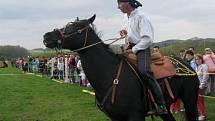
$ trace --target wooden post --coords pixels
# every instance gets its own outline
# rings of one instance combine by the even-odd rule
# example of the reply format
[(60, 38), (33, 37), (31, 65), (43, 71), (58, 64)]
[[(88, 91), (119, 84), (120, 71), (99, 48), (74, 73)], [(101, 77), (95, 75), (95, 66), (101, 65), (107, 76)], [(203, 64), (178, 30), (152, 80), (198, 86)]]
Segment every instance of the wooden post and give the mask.
[(64, 67), (65, 73), (65, 83), (69, 83), (70, 82), (68, 76), (69, 76), (68, 63), (68, 59), (66, 55), (65, 57), (65, 69)]
[(54, 64), (56, 60), (56, 58), (54, 56), (51, 60), (51, 77), (55, 76), (54, 75), (53, 73), (54, 71), (54, 67), (55, 69)]

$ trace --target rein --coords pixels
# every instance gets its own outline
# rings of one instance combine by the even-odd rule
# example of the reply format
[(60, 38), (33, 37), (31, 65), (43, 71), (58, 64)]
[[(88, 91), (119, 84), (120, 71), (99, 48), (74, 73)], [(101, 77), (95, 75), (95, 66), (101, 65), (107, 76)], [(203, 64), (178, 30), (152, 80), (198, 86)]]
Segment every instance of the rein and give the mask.
[(70, 37), (74, 35), (79, 34), (86, 30), (85, 40), (84, 43), (83, 47), (73, 50), (75, 52), (76, 52), (89, 48), (101, 43), (108, 41), (115, 40), (108, 45), (110, 45), (114, 43), (119, 40), (123, 39), (127, 36), (117, 37), (119, 38), (113, 38), (98, 42), (97, 42), (93, 44), (91, 44), (86, 46), (87, 43), (88, 33), (90, 26), (91, 25), (87, 25), (87, 26), (81, 29), (77, 30), (77, 31), (67, 35), (64, 34), (65, 29), (64, 27), (64, 31), (59, 30), (61, 29), (56, 29), (54, 30), (59, 31), (60, 34), (62, 39), (61, 38), (59, 43), (58, 41), (59, 45), (58, 48), (61, 49), (62, 49), (63, 43), (64, 43), (64, 39)]
[[(89, 48), (101, 43), (112, 40), (115, 40), (108, 45), (110, 45), (114, 43), (119, 40), (126, 38), (124, 37), (118, 37), (120, 38), (115, 38), (109, 39), (95, 43), (87, 46), (85, 46), (81, 48), (74, 50), (72, 51), (76, 51), (75, 52)], [(87, 39), (86, 38), (86, 40), (87, 40)]]

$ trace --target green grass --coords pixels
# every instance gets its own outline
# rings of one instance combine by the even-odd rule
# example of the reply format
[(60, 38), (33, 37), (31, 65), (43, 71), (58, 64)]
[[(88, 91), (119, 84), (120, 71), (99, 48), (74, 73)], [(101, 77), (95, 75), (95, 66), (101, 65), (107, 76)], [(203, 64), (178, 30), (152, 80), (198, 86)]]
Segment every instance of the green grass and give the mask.
[[(82, 88), (77, 85), (65, 84), (61, 84), (53, 81), (48, 78), (44, 77), (38, 77), (34, 75), (27, 75), (16, 69), (10, 68), (0, 69), (0, 121), (61, 121), (110, 121), (95, 105), (95, 100), (93, 96), (86, 94), (81, 92)], [(215, 99), (208, 99), (206, 100), (208, 116), (211, 121), (215, 120), (215, 111), (214, 113), (215, 105)], [(180, 114), (175, 115), (177, 120), (180, 121), (182, 120)], [(4, 74), (10, 74), (19, 74), (17, 75), (1, 75)], [(148, 117), (147, 121), (152, 121)]]
[[(76, 85), (62, 84), (53, 81), (47, 78), (43, 78), (32, 75), (15, 75), (13, 76), (0, 76), (0, 120), (5, 121), (34, 121), (38, 120), (45, 121), (63, 121), (61, 120), (68, 121), (102, 121), (108, 119), (98, 109), (95, 105), (94, 101), (94, 97), (88, 95), (81, 92), (82, 88)], [(12, 71), (16, 72), (16, 70), (10, 69), (1, 69), (0, 74)], [(19, 74), (22, 73), (18, 71)]]

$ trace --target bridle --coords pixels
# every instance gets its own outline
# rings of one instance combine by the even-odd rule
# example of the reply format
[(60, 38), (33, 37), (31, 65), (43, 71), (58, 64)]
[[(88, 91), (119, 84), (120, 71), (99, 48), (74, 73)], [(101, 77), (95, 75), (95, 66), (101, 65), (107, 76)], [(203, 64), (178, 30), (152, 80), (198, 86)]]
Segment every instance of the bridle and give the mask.
[(86, 30), (85, 41), (83, 46), (85, 47), (87, 42), (88, 30), (89, 32), (90, 25), (88, 25), (74, 32), (69, 34), (65, 34), (65, 30), (68, 24), (72, 23), (71, 22), (67, 24), (66, 27), (65, 27), (62, 29), (54, 29), (54, 31), (58, 31), (60, 34), (61, 36), (61, 40), (60, 38), (57, 43), (58, 43), (57, 48), (57, 49), (61, 50), (63, 45), (66, 38), (71, 38), (73, 35), (80, 34), (84, 31)]
[(109, 44), (112, 44), (117, 41), (121, 39), (124, 39), (125, 37), (125, 36), (117, 38), (108, 39), (103, 41), (95, 42), (97, 43), (91, 44), (86, 46), (87, 42), (88, 34), (90, 26), (90, 24), (89, 24), (86, 26), (80, 29), (79, 29), (76, 31), (72, 33), (66, 35), (65, 32), (65, 30), (68, 24), (72, 23), (74, 22), (71, 22), (67, 24), (66, 27), (63, 28), (63, 32), (62, 29), (54, 29), (54, 31), (58, 31), (60, 33), (61, 37), (61, 38), (62, 39), (58, 40), (58, 44), (57, 49), (62, 50), (62, 47), (65, 39), (67, 38), (71, 38), (73, 35), (80, 34), (84, 31), (86, 31), (84, 44), (83, 47), (73, 50), (75, 52), (77, 52), (91, 47), (104, 42), (106, 41), (115, 40)]

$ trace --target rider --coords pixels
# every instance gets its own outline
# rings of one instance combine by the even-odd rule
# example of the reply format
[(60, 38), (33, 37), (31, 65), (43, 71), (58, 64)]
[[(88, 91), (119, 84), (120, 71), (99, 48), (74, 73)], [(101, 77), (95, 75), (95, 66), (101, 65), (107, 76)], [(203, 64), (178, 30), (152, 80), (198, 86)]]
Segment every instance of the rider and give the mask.
[(120, 36), (124, 36), (126, 35), (129, 42), (132, 47), (131, 49), (127, 49), (127, 53), (132, 52), (136, 54), (137, 58), (138, 69), (145, 80), (144, 80), (147, 85), (150, 89), (155, 98), (156, 103), (158, 104), (158, 109), (157, 107), (155, 111), (149, 113), (166, 114), (167, 110), (165, 106), (165, 103), (161, 89), (159, 85), (155, 79), (152, 72), (150, 68), (151, 60), (150, 45), (152, 44), (154, 37), (153, 27), (149, 21), (139, 9), (136, 9), (141, 6), (143, 5), (139, 2), (135, 0), (118, 0), (118, 9), (120, 9), (122, 13), (125, 13), (125, 20), (126, 24), (124, 29), (120, 31)]

